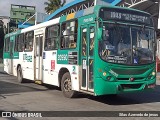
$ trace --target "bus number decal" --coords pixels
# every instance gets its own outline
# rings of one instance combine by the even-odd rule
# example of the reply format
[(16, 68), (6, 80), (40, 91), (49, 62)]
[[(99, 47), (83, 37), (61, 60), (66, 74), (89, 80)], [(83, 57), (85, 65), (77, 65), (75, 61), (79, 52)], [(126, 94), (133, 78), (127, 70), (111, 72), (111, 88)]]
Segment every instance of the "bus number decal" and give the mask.
[(76, 71), (76, 66), (73, 66), (72, 69), (72, 74), (77, 74)]

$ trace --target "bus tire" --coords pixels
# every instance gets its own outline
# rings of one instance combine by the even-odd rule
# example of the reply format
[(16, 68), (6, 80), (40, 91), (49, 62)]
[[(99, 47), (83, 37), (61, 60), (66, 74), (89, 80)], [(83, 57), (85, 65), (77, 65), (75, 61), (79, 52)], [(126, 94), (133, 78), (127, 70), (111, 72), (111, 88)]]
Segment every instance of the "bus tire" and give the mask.
[(17, 70), (17, 79), (19, 83), (23, 83), (24, 82), (23, 78), (22, 71), (21, 67), (19, 66)]
[(72, 98), (76, 96), (77, 94), (77, 92), (72, 90), (71, 80), (71, 76), (70, 76), (69, 72), (65, 72), (67, 73), (63, 74), (61, 82), (61, 89), (65, 97), (70, 98)]

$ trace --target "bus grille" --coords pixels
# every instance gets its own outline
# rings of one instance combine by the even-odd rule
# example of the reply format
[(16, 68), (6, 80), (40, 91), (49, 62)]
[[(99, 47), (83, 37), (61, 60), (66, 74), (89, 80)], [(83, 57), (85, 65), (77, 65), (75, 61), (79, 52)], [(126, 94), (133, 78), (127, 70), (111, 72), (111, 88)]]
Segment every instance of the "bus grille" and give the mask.
[(113, 68), (112, 70), (118, 74), (123, 75), (137, 75), (145, 73), (149, 68), (141, 69), (127, 69), (129, 70), (123, 69), (117, 69)]
[(124, 89), (137, 89), (141, 87), (143, 85), (141, 84), (121, 84), (123, 90)]
[[(118, 81), (129, 81), (131, 79), (129, 78), (117, 78)], [(134, 81), (146, 80), (145, 79), (144, 77), (140, 77), (138, 78), (134, 78)]]

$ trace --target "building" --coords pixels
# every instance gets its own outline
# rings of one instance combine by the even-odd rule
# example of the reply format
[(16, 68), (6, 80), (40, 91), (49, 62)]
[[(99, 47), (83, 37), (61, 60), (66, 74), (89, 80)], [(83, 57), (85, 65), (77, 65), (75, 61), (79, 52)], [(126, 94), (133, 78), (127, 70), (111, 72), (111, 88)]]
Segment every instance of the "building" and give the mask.
[(34, 6), (19, 5), (11, 4), (10, 17), (10, 27), (15, 29), (16, 28), (18, 27), (18, 24), (21, 24), (27, 20), (28, 20), (27, 23), (28, 24), (32, 25), (35, 24), (35, 17), (31, 17), (35, 15), (36, 11), (36, 7)]

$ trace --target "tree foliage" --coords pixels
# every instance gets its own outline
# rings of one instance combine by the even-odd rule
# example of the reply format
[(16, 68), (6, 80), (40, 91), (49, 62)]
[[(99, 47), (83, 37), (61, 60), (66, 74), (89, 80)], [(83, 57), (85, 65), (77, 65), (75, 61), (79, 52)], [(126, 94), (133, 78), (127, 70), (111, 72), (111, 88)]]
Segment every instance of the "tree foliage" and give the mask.
[(63, 3), (62, 0), (48, 0), (48, 2), (43, 3), (46, 5), (45, 10), (48, 14), (51, 14), (52, 13), (61, 7), (64, 6), (65, 2), (66, 4), (66, 0), (63, 0)]

